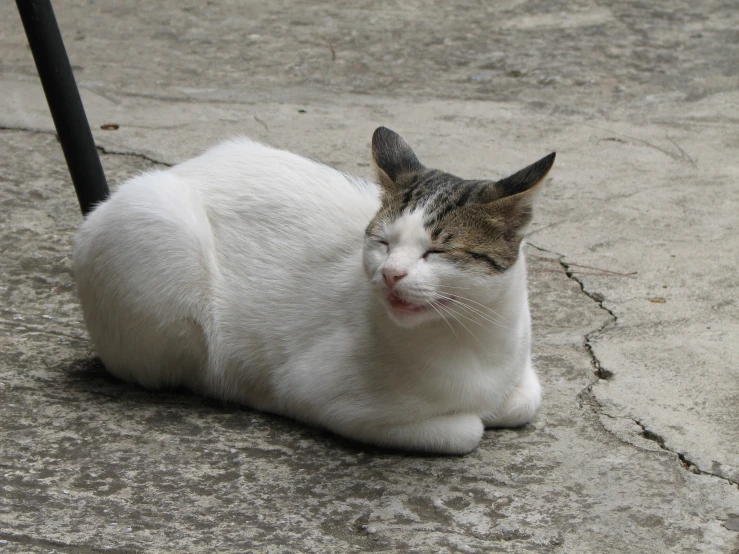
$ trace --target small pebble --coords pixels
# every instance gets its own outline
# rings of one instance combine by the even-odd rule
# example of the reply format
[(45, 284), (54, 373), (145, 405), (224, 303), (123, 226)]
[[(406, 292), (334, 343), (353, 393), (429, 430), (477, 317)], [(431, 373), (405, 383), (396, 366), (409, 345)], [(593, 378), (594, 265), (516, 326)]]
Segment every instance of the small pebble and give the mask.
[(730, 530), (739, 532), (739, 517), (734, 517), (736, 518), (730, 518), (724, 521), (723, 525), (725, 528)]

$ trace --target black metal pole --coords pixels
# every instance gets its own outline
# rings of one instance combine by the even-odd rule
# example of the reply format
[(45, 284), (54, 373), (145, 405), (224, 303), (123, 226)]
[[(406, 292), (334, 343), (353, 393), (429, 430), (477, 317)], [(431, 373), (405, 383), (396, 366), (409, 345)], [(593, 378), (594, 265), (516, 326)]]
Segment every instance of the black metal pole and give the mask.
[(16, 0), (17, 5), (56, 129), (83, 215), (87, 214), (94, 206), (109, 197), (109, 190), (64, 45), (52, 8), (50, 0)]

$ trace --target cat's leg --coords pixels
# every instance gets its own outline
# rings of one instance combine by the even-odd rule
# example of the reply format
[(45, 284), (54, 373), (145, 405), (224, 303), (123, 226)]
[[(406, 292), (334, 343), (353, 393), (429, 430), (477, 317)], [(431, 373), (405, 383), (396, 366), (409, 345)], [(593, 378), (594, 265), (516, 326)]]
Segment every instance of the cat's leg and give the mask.
[(481, 416), (485, 427), (499, 427), (512, 428), (521, 426), (531, 421), (535, 415), (541, 403), (541, 387), (537, 376), (530, 362), (527, 362), (522, 378), (511, 390), (501, 406)]
[(340, 434), (356, 440), (381, 446), (421, 452), (445, 454), (462, 454), (470, 452), (476, 448), (482, 436), (484, 429), (482, 422), (479, 416), (472, 414), (450, 414), (426, 419), (421, 421), (401, 424), (363, 424), (335, 430)]
[(202, 367), (207, 356), (208, 311), (207, 306), (211, 264), (208, 258), (211, 238), (210, 226), (199, 200), (187, 186), (166, 173), (152, 173), (137, 177), (123, 185), (111, 198), (93, 211), (82, 225), (76, 239), (73, 263), (78, 292), (88, 330), (97, 352), (108, 370), (119, 378), (152, 388), (182, 386), (197, 389), (202, 380)]

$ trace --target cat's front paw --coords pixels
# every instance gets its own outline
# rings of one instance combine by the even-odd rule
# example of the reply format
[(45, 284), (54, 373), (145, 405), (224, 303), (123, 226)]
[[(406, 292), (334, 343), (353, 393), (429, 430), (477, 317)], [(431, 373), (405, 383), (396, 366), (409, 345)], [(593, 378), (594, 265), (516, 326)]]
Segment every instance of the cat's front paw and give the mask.
[(541, 404), (541, 386), (532, 370), (531, 374), (515, 387), (512, 390), (501, 407), (494, 411), (483, 415), (482, 419), (485, 427), (514, 428), (528, 423), (533, 419)]
[(423, 446), (423, 450), (445, 454), (465, 454), (471, 452), (478, 446), (484, 431), (484, 425), (480, 417), (473, 414), (455, 414), (431, 419), (427, 424), (432, 426), (432, 435), (427, 443)]
[(363, 425), (358, 428), (346, 428), (338, 431), (345, 436), (376, 445), (419, 452), (443, 454), (467, 454), (476, 448), (480, 441), (484, 430), (483, 424), (479, 416), (472, 414), (449, 414), (415, 422), (392, 425)]

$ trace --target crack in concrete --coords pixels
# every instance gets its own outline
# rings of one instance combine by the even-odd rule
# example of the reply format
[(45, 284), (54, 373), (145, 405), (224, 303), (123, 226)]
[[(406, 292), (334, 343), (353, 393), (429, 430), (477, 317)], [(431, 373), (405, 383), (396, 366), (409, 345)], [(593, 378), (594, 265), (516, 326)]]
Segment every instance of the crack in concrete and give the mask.
[[(166, 167), (171, 167), (175, 164), (172, 164), (158, 160), (137, 152), (129, 151), (122, 151), (112, 150), (104, 146), (96, 144), (96, 150), (102, 154), (116, 156), (126, 156), (139, 158), (154, 164)], [(25, 132), (39, 134), (53, 135), (59, 141), (58, 134), (54, 131), (42, 129), (6, 126), (4, 125), (0, 125), (0, 131), (10, 131)]]
[(590, 356), (595, 375), (600, 379), (607, 380), (613, 377), (614, 373), (603, 367), (600, 361), (595, 354), (592, 344), (592, 337), (605, 331), (611, 325), (617, 322), (618, 318), (612, 311), (603, 304), (605, 298), (601, 295), (597, 293), (592, 293), (586, 289), (583, 281), (575, 275), (569, 264), (564, 259), (566, 255), (548, 250), (531, 243), (527, 243), (531, 246), (543, 252), (554, 255), (568, 278), (576, 282), (579, 286), (582, 292), (592, 300), (597, 303), (600, 308), (609, 314), (609, 318), (599, 327), (587, 333), (584, 337), (584, 345)]
[[(599, 380), (608, 380), (614, 376), (613, 372), (603, 367), (594, 351), (591, 340), (594, 335), (604, 332), (608, 327), (618, 321), (616, 314), (604, 305), (605, 298), (601, 294), (589, 292), (581, 279), (575, 276), (568, 263), (564, 261), (565, 255), (538, 246), (529, 242), (528, 244), (538, 250), (554, 255), (568, 278), (578, 283), (582, 292), (592, 300), (597, 303), (600, 308), (609, 314), (609, 318), (600, 327), (585, 334), (584, 339), (584, 345), (589, 355), (595, 374)], [(698, 465), (686, 457), (683, 453), (674, 451), (667, 447), (664, 438), (660, 435), (648, 429), (642, 421), (633, 417), (628, 417), (632, 421), (642, 429), (640, 436), (645, 439), (655, 442), (661, 449), (676, 456), (685, 470), (695, 474), (711, 476), (721, 479), (739, 488), (739, 482), (715, 473), (701, 469)], [(602, 406), (592, 391), (595, 382), (590, 384), (577, 395), (581, 407), (587, 403), (598, 414), (613, 418), (610, 414), (605, 413)], [(637, 448), (639, 446), (628, 443)], [(610, 434), (614, 433), (606, 429)]]
[(592, 293), (586, 290), (584, 283), (581, 279), (575, 276), (569, 265), (564, 260), (564, 256), (561, 256), (558, 260), (565, 273), (568, 278), (578, 283), (582, 292), (587, 296), (597, 303), (600, 308), (608, 313), (610, 317), (598, 328), (588, 333), (584, 336), (584, 343), (591, 359), (591, 363), (598, 378), (604, 380), (608, 380), (612, 378), (615, 373), (603, 367), (600, 361), (594, 351), (591, 338), (595, 335), (602, 333), (611, 325), (617, 322), (618, 318), (611, 310), (603, 305), (605, 298), (601, 295), (597, 293)]
[(172, 167), (174, 164), (169, 163), (154, 159), (144, 154), (128, 151), (119, 151), (111, 150), (103, 146), (96, 145), (96, 149), (103, 154), (108, 155), (126, 156), (139, 158), (148, 161), (152, 163), (166, 167)]
[(739, 482), (733, 480), (727, 477), (699, 468), (696, 463), (687, 458), (684, 453), (677, 452), (667, 447), (665, 439), (657, 433), (648, 429), (646, 425), (638, 418), (632, 417), (628, 418), (642, 429), (641, 437), (656, 443), (661, 449), (677, 456), (682, 466), (685, 470), (695, 474), (712, 476), (723, 480), (739, 488)]

